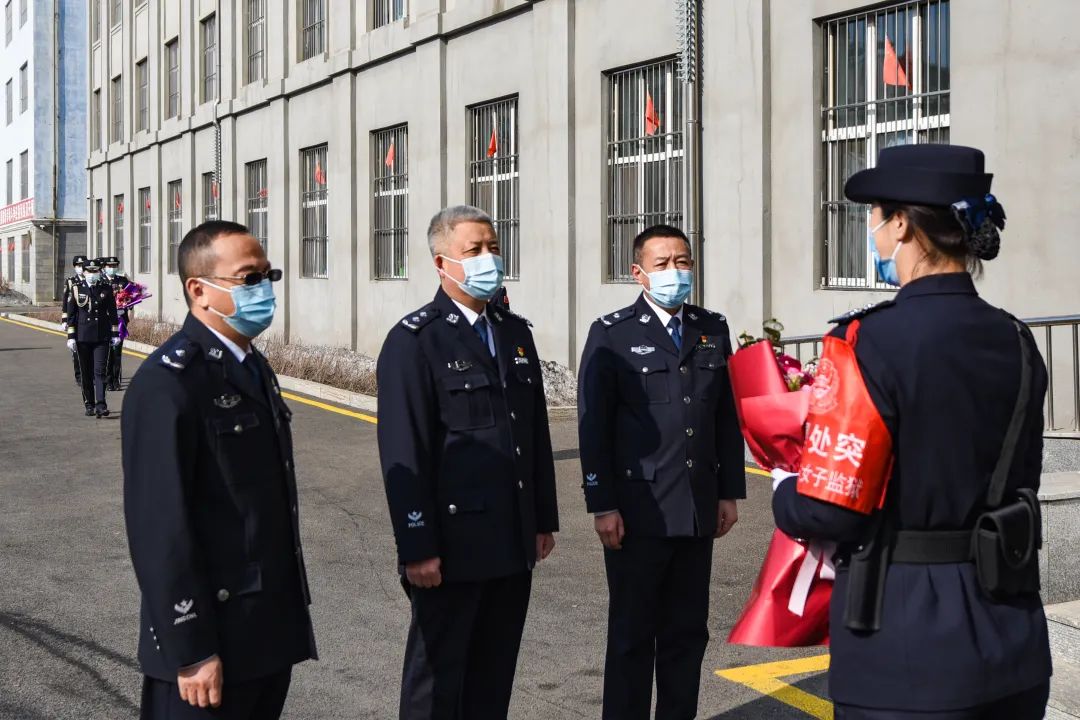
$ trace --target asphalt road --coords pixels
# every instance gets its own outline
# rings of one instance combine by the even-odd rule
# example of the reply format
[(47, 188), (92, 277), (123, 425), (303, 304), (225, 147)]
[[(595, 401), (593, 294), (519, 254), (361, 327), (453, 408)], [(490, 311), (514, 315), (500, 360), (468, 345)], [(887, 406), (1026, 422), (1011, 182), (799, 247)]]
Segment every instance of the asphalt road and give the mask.
[[(62, 337), (0, 321), (0, 718), (22, 720), (135, 719), (141, 679), (135, 658), (138, 594), (128, 555), (122, 517), (119, 412), (123, 394), (111, 393), (112, 418), (85, 418)], [(314, 600), (313, 611), (321, 660), (298, 666), (284, 717), (301, 719), (394, 719), (409, 608), (396, 578), (393, 541), (382, 492), (374, 425), (293, 401), (303, 539)], [(607, 603), (601, 549), (582, 506), (574, 421), (553, 422), (562, 528), (554, 555), (537, 570), (510, 718), (514, 720), (565, 720), (599, 717)], [(812, 716), (714, 674), (715, 670), (822, 654), (822, 649), (776, 650), (731, 646), (723, 642), (749, 591), (771, 531), (768, 480), (751, 475), (749, 499), (741, 504), (739, 525), (716, 545), (710, 627), (713, 636), (702, 671), (700, 717), (714, 719), (805, 718)], [(819, 696), (826, 694), (823, 674), (800, 677), (797, 686)], [(126, 356), (124, 373), (130, 376), (140, 360)]]

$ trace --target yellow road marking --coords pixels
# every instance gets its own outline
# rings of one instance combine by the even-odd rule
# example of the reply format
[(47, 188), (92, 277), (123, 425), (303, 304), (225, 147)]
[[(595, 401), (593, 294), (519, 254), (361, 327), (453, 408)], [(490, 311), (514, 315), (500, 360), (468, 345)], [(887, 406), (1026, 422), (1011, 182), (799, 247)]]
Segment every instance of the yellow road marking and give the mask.
[[(377, 424), (377, 418), (371, 415), (357, 412), (300, 396), (289, 392), (283, 392), (282, 397), (327, 411), (373, 424)], [(25, 328), (49, 333), (65, 337), (64, 333), (57, 331), (28, 324), (7, 318), (0, 318), (5, 321)], [(758, 468), (746, 467), (745, 470), (749, 473), (766, 477), (770, 477), (769, 473)], [(147, 355), (136, 351), (125, 349), (123, 354), (146, 360)]]
[(833, 705), (826, 700), (795, 687), (785, 682), (780, 678), (824, 671), (828, 669), (830, 656), (827, 654), (799, 659), (781, 661), (715, 671), (717, 676), (748, 687), (762, 694), (775, 699), (801, 711), (818, 720), (833, 720)]

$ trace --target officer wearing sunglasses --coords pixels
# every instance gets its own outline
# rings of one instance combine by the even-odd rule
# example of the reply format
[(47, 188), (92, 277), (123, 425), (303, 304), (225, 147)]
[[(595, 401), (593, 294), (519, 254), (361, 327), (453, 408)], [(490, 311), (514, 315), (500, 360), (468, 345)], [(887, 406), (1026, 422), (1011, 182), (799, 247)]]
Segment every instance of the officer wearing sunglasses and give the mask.
[(232, 720), (278, 719), (288, 692), (293, 664), (317, 657), (309, 611), (310, 598), (301, 544), (289, 411), (282, 398), (275, 374), (251, 341), (271, 326), (275, 309), (273, 283), (281, 279), (282, 271), (271, 268), (259, 241), (242, 225), (214, 220), (193, 229), (178, 247), (178, 268), (190, 312), (181, 330), (140, 366), (126, 393), (122, 423), (125, 512), (130, 551), (142, 598), (139, 658), (143, 673), (142, 718), (228, 718)]

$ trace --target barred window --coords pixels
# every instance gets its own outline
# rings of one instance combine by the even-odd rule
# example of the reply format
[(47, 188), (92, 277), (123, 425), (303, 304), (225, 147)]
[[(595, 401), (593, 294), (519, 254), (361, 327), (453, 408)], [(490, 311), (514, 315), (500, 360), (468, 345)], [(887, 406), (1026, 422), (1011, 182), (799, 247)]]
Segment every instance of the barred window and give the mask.
[(205, 20), (201, 22), (202, 68), (202, 101), (206, 103), (217, 99), (217, 28), (216, 15), (211, 15)]
[[(21, 281), (24, 283), (30, 283), (30, 255), (31, 235), (27, 233), (21, 236)], [(25, 8), (25, 3), (23, 7)]]
[(302, 184), (300, 201), (301, 221), (302, 260), (301, 275), (306, 278), (328, 278), (328, 249), (327, 222), (328, 198), (327, 175), (327, 144), (301, 151)]
[(102, 0), (91, 0), (91, 16), (90, 20), (91, 26), (92, 42), (95, 43), (99, 42), (101, 38), (101, 28), (102, 10), (101, 6)]
[(24, 27), (28, 19), (28, 0), (20, 0), (20, 19), (19, 26)]
[(10, 159), (6, 163), (6, 204), (9, 205), (13, 203), (14, 189), (14, 176), (13, 172), (14, 166), (14, 161)]
[(258, 239), (265, 250), (268, 245), (268, 190), (267, 161), (264, 159), (245, 164), (247, 194), (247, 212), (246, 223), (252, 235)]
[(123, 265), (124, 261), (124, 215), (125, 207), (123, 194), (114, 196), (113, 209), (113, 247), (112, 254), (116, 256)]
[(149, 129), (149, 92), (148, 63), (147, 59), (144, 59), (136, 64), (136, 71), (137, 115), (137, 131), (145, 131)]
[(647, 227), (661, 223), (682, 226), (684, 136), (682, 128), (682, 87), (676, 76), (676, 61), (671, 59), (612, 73), (608, 76), (608, 141), (607, 164), (608, 200), (606, 273), (609, 282), (631, 282), (632, 248), (634, 237)]
[(406, 16), (407, 10), (407, 0), (374, 0), (373, 4), (374, 8), (373, 19), (373, 28), (381, 27), (401, 20)]
[(92, 100), (90, 130), (91, 149), (97, 151), (101, 149), (102, 117), (102, 99), (100, 90), (94, 90), (92, 96)]
[(506, 279), (520, 278), (519, 233), (520, 187), (518, 113), (518, 98), (511, 98), (470, 108), (470, 154), (469, 177), (470, 203), (488, 212), (493, 218), (506, 268)]
[(266, 0), (245, 0), (247, 19), (247, 31), (246, 35), (247, 53), (246, 82), (251, 83), (264, 79), (265, 75), (266, 22)]
[(123, 141), (123, 94), (122, 78), (118, 76), (111, 81), (111, 142), (115, 143)]
[(5, 85), (5, 100), (6, 124), (9, 125), (13, 122), (13, 118), (14, 102), (13, 97), (13, 81), (9, 79)]
[(152, 227), (151, 214), (151, 191), (149, 187), (139, 188), (139, 239), (138, 262), (138, 273), (149, 273), (151, 269), (151, 262), (152, 242), (151, 231)]
[(103, 199), (95, 199), (95, 238), (93, 252), (89, 254), (93, 257), (102, 254), (104, 247), (104, 227), (105, 223), (103, 205)]
[(123, 0), (112, 0), (111, 4), (110, 23), (111, 28), (115, 29), (122, 24), (123, 6)]
[(179, 50), (178, 41), (174, 39), (166, 44), (166, 65), (167, 69), (166, 84), (166, 96), (167, 100), (166, 117), (171, 118), (179, 117), (181, 108), (180, 95)]
[(7, 0), (5, 7), (5, 41), (8, 46), (11, 42), (13, 37), (13, 19), (12, 0)]
[(20, 91), (20, 114), (25, 113), (28, 109), (29, 82), (28, 71), (28, 64), (24, 63), (20, 69), (19, 73)]
[(168, 217), (168, 255), (167, 272), (174, 275), (177, 271), (178, 249), (183, 237), (182, 194), (182, 181), (177, 180), (168, 183), (167, 187)]
[(827, 288), (888, 288), (876, 278), (868, 243), (869, 207), (847, 201), (843, 194), (844, 183), (854, 173), (874, 165), (880, 150), (890, 146), (921, 143), (949, 143), (950, 121), (950, 77), (949, 0), (916, 0), (875, 11), (829, 20), (823, 24), (823, 100), (822, 122), (823, 164), (822, 223), (823, 233), (821, 286)]
[(29, 178), (29, 155), (28, 151), (24, 151), (19, 155), (20, 167), (20, 199), (26, 199), (30, 197)]
[(220, 218), (219, 185), (216, 180), (213, 172), (209, 172), (202, 175), (203, 221), (217, 220)]
[(376, 131), (372, 135), (373, 220), (372, 224), (374, 259), (373, 267), (375, 279), (408, 279), (408, 129), (406, 124), (397, 127)]
[(300, 0), (303, 6), (302, 23), (303, 21), (301, 60), (307, 60), (322, 54), (325, 50), (325, 0)]

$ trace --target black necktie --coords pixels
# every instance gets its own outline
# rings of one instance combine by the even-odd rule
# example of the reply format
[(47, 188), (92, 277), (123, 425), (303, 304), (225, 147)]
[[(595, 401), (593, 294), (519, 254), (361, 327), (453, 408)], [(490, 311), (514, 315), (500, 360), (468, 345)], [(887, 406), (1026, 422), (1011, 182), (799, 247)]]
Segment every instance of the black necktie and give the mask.
[(473, 326), (474, 329), (480, 338), (486, 349), (491, 353), (491, 347), (489, 343), (489, 329), (487, 321), (484, 316), (480, 316)]
[(680, 330), (681, 322), (677, 316), (672, 316), (668, 324), (671, 331), (671, 337), (677, 349), (681, 351), (682, 342), (681, 329)]
[(262, 390), (262, 382), (261, 373), (256, 359), (254, 353), (249, 353), (241, 364), (255, 382), (258, 387)]

